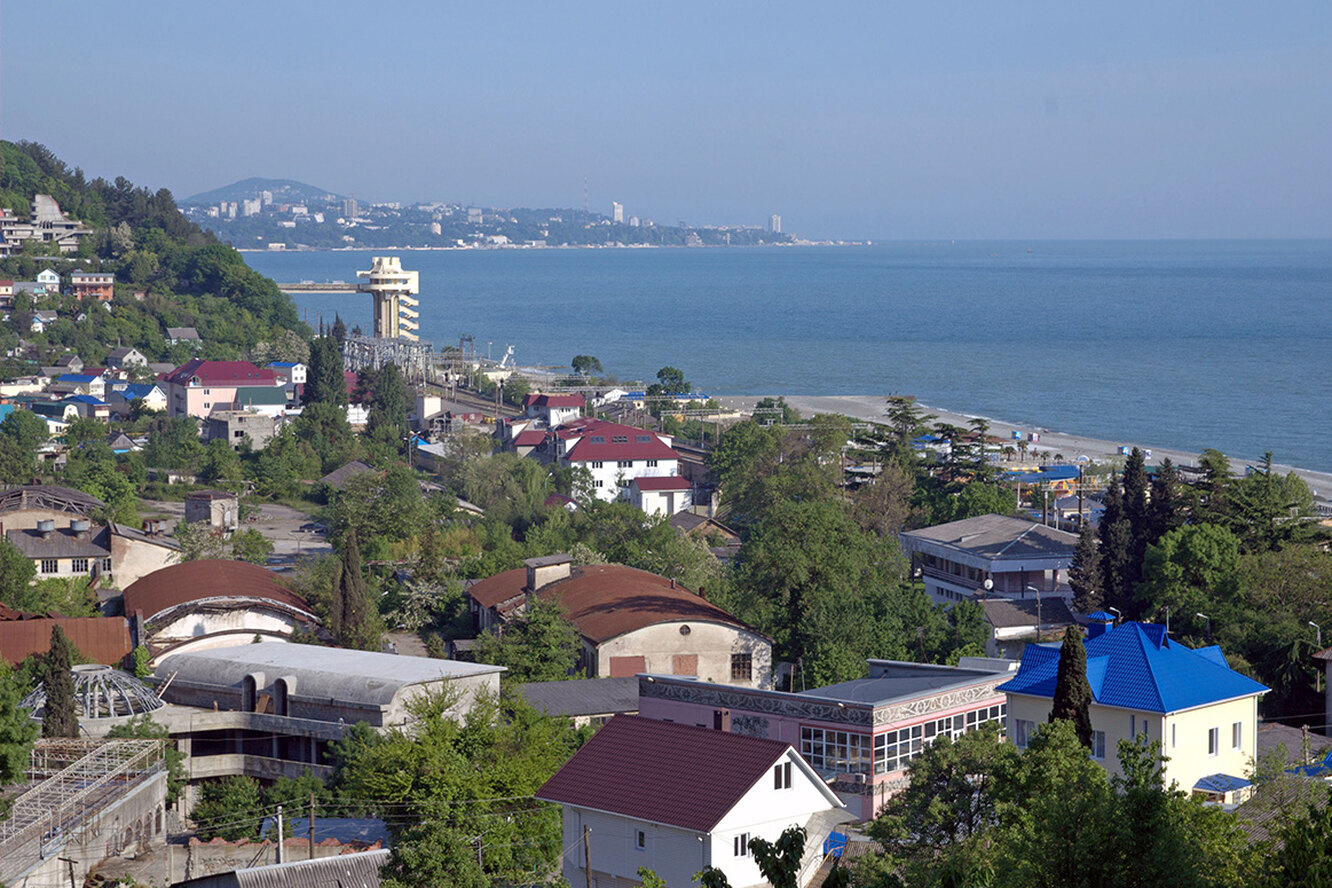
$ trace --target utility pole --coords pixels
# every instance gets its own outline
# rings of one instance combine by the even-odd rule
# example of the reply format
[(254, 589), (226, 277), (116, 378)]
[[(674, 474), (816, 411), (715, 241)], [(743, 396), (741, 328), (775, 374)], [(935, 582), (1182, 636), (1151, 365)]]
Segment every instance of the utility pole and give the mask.
[(583, 834), (585, 854), (585, 864), (586, 888), (593, 888), (591, 869), (590, 834), (590, 827), (585, 824), (583, 830)]
[(311, 791), (309, 799), (309, 825), (308, 829), (309, 849), (308, 859), (313, 860), (315, 857), (315, 795)]
[(280, 864), (284, 862), (283, 843), (284, 826), (283, 823), (283, 806), (279, 805), (277, 809), (276, 817), (277, 823), (277, 839), (276, 862)]

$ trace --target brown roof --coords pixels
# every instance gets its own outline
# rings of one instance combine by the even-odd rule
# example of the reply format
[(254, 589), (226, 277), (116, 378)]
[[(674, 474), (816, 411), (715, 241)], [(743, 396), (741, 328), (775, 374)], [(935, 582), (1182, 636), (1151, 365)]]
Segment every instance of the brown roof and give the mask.
[[(573, 568), (571, 577), (553, 582), (541, 588), (537, 594), (540, 599), (557, 603), (581, 634), (595, 644), (657, 623), (686, 621), (723, 623), (749, 631), (755, 631), (736, 617), (681, 585), (659, 575), (618, 564), (602, 564)], [(495, 575), (471, 586), (468, 593), (483, 607), (492, 608), (526, 593), (527, 570), (520, 568)]]
[(78, 490), (56, 485), (25, 485), (0, 492), (0, 514), (15, 511), (31, 509), (40, 509), (82, 515), (105, 507), (105, 503), (95, 497)]
[(52, 630), (56, 626), (60, 626), (86, 661), (108, 665), (118, 665), (132, 650), (128, 622), (124, 617), (58, 617), (31, 619), (8, 619), (0, 621), (0, 654), (10, 665), (16, 665), (31, 654), (44, 654), (49, 650)]
[[(983, 602), (987, 620), (996, 628), (1036, 627), (1038, 610), (1037, 599), (1034, 597), (1029, 599), (989, 599)], [(1076, 621), (1063, 598), (1055, 597), (1043, 597), (1040, 601), (1040, 620), (1043, 626), (1055, 625), (1060, 626), (1075, 625)]]
[(617, 715), (598, 731), (538, 792), (535, 797), (701, 832), (710, 832), (790, 747), (788, 743), (635, 716)]
[(123, 593), (125, 614), (131, 615), (141, 612), (147, 620), (172, 607), (203, 599), (229, 597), (269, 599), (308, 611), (310, 606), (300, 597), (279, 583), (275, 575), (263, 567), (242, 561), (204, 559), (186, 562), (162, 568), (132, 583)]

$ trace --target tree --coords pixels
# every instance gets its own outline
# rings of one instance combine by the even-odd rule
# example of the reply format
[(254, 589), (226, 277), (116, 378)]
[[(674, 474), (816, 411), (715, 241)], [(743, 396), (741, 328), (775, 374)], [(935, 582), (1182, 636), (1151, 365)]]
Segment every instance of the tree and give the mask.
[(253, 527), (234, 533), (231, 539), (231, 554), (234, 559), (261, 565), (266, 565), (274, 550), (274, 543)]
[(75, 694), (71, 669), (77, 655), (72, 644), (61, 627), (57, 625), (53, 628), (44, 677), (46, 700), (45, 714), (42, 723), (42, 737), (71, 738), (78, 736), (79, 723), (76, 708)]
[(1069, 571), (1069, 583), (1074, 592), (1073, 605), (1076, 610), (1084, 614), (1092, 613), (1103, 606), (1103, 579), (1100, 567), (1100, 557), (1094, 529), (1089, 522), (1081, 527), (1077, 544)]
[(356, 532), (354, 528), (344, 540), (341, 567), (335, 601), (336, 622), (334, 627), (330, 627), (339, 643), (347, 647), (365, 650), (379, 650), (381, 638), (379, 615), (370, 596), (361, 565), (361, 559)]
[(503, 666), (508, 670), (504, 677), (506, 681), (523, 682), (564, 680), (573, 677), (583, 645), (576, 629), (565, 617), (557, 605), (535, 600), (528, 605), (524, 613), (497, 632), (483, 633), (478, 637), (476, 654), (478, 661)]
[(1148, 514), (1149, 528), (1148, 537), (1150, 544), (1159, 541), (1164, 535), (1185, 523), (1185, 506), (1178, 470), (1171, 459), (1167, 457), (1162, 462), (1152, 479)]
[(1281, 831), (1281, 840), (1268, 862), (1269, 872), (1264, 888), (1315, 888), (1332, 884), (1332, 806), (1327, 799), (1328, 790), (1321, 788), (1322, 804), (1307, 804), (1301, 816), (1286, 823)]
[(35, 566), (32, 560), (24, 555), (12, 541), (5, 537), (0, 537), (0, 601), (18, 610), (33, 610), (36, 603), (31, 583), (35, 575)]
[[(13, 669), (4, 661), (0, 659), (0, 785), (12, 785), (21, 782), (26, 772), (31, 748), (41, 729), (31, 717), (29, 711), (19, 706), (22, 694)], [(3, 817), (3, 806), (0, 806), (0, 817)]]
[(188, 523), (182, 520), (178, 522), (171, 534), (180, 547), (179, 560), (183, 562), (198, 560), (219, 559), (224, 557), (225, 546), (222, 537), (213, 531), (210, 526), (201, 522)]
[(205, 782), (199, 787), (199, 797), (190, 815), (201, 837), (206, 840), (215, 837), (233, 841), (244, 838), (257, 838), (262, 820), (262, 811), (259, 783), (252, 778), (241, 776), (229, 776)]
[(332, 337), (320, 336), (311, 343), (310, 360), (304, 392), (304, 404), (326, 404), (342, 408), (348, 403), (342, 358), (339, 349), (337, 341)]
[(1092, 692), (1086, 675), (1087, 661), (1081, 632), (1077, 627), (1071, 626), (1066, 629), (1061, 648), (1052, 708), (1049, 717), (1049, 722), (1064, 720), (1071, 722), (1079, 741), (1090, 750), (1092, 744), (1092, 730), (1089, 708), (1092, 701)]
[(1122, 476), (1123, 504), (1123, 514), (1128, 523), (1130, 531), (1130, 545), (1127, 561), (1127, 575), (1124, 579), (1125, 591), (1131, 594), (1141, 580), (1143, 559), (1150, 541), (1150, 523), (1148, 496), (1149, 490), (1149, 480), (1146, 470), (1144, 453), (1135, 446), (1126, 461)]
[(489, 888), (491, 882), (478, 860), (478, 854), (472, 836), (442, 821), (427, 820), (409, 826), (393, 844), (389, 860), (383, 871), (383, 888)]
[(1225, 528), (1210, 524), (1201, 524), (1180, 527), (1168, 533), (1156, 544), (1147, 549), (1145, 560), (1145, 578), (1138, 591), (1138, 608), (1141, 612), (1164, 616), (1166, 610), (1176, 615), (1188, 615), (1200, 610), (1210, 610), (1213, 603), (1230, 603), (1237, 594), (1240, 547), (1239, 540)]
[(798, 826), (790, 826), (783, 831), (775, 843), (759, 837), (751, 838), (749, 848), (762, 874), (773, 888), (800, 888), (800, 871), (806, 838), (805, 828)]
[(1136, 616), (1136, 611), (1130, 606), (1133, 599), (1132, 570), (1132, 528), (1124, 510), (1123, 493), (1116, 480), (1112, 479), (1106, 491), (1103, 514), (1098, 525), (1100, 568), (1104, 584), (1103, 599), (1105, 605), (1115, 607), (1127, 615)]
[(571, 365), (574, 373), (579, 376), (586, 377), (602, 373), (603, 369), (602, 365), (598, 358), (590, 355), (576, 355), (572, 360)]

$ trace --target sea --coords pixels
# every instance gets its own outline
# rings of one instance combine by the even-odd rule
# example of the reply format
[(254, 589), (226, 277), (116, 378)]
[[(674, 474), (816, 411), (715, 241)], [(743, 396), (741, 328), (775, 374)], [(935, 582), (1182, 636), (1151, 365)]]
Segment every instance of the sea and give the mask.
[[(1270, 450), (1279, 463), (1332, 472), (1332, 240), (895, 242), (869, 245), (723, 248), (246, 252), (248, 264), (277, 281), (353, 281), (375, 253), (400, 254), (404, 267), (421, 272), (420, 336), (442, 348), (470, 333), (478, 352), (498, 359), (510, 345), (521, 366), (567, 367), (575, 354), (593, 355), (618, 379), (650, 382), (664, 365), (680, 368), (697, 390), (716, 395), (910, 395), (934, 407), (1092, 437), (1190, 451), (1214, 447), (1237, 459), (1257, 459)], [(301, 313), (312, 325), (341, 315), (348, 326), (371, 326), (368, 295), (295, 294)]]

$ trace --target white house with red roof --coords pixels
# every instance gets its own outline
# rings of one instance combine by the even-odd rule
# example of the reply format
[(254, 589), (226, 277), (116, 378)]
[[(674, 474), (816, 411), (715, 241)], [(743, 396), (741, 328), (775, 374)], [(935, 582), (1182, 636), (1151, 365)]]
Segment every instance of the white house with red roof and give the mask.
[(525, 414), (528, 418), (542, 420), (547, 428), (553, 428), (568, 422), (578, 421), (586, 405), (585, 397), (580, 394), (559, 394), (537, 393), (526, 395), (523, 403)]
[(630, 483), (636, 479), (649, 478), (674, 478), (679, 476), (679, 454), (671, 447), (672, 437), (663, 434), (597, 419), (588, 419), (573, 423), (567, 423), (553, 430), (553, 457), (562, 464), (587, 469), (591, 476), (592, 492), (602, 500), (630, 499)]
[(190, 416), (205, 418), (215, 411), (240, 409), (242, 399), (247, 403), (254, 399), (241, 397), (249, 390), (282, 388), (283, 383), (271, 369), (259, 368), (247, 361), (210, 361), (202, 359), (193, 359), (161, 377), (160, 383), (167, 393), (169, 415), (173, 417)]
[(767, 885), (748, 846), (751, 840), (761, 838), (774, 843), (788, 827), (803, 827), (807, 837), (796, 884), (807, 885), (820, 868), (823, 843), (837, 825), (855, 819), (835, 794), (789, 743), (730, 733), (728, 712), (717, 710), (713, 729), (625, 715), (612, 717), (535, 795), (562, 806), (562, 874), (570, 885), (610, 888), (639, 884), (638, 867), (652, 868), (670, 886), (692, 886), (695, 874), (708, 865), (724, 872), (733, 888)]
[(693, 505), (693, 491), (691, 483), (685, 478), (678, 476), (649, 476), (635, 478), (630, 481), (627, 491), (627, 496), (630, 503), (649, 515), (664, 515), (669, 518)]

